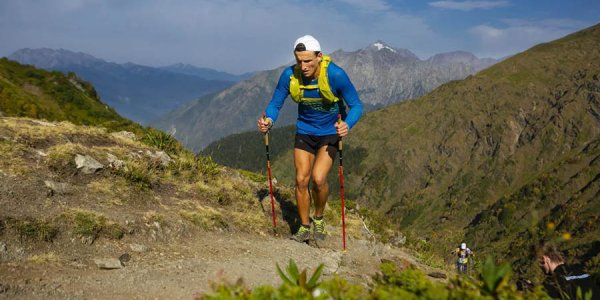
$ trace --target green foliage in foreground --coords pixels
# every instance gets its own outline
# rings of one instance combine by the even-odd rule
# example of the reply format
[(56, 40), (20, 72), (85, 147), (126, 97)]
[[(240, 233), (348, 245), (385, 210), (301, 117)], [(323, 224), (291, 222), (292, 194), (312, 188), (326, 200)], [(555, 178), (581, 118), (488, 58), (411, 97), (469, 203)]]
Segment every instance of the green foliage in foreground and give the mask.
[(207, 295), (199, 295), (198, 299), (550, 299), (540, 286), (528, 291), (518, 291), (515, 285), (509, 282), (513, 271), (508, 263), (497, 265), (489, 258), (483, 266), (480, 274), (476, 278), (461, 276), (451, 279), (447, 283), (431, 282), (424, 273), (416, 269), (409, 269), (401, 271), (393, 264), (384, 262), (381, 266), (381, 272), (373, 277), (373, 283), (366, 287), (362, 285), (350, 283), (339, 277), (319, 281), (322, 268), (322, 264), (315, 270), (309, 281), (306, 280), (306, 270), (299, 272), (294, 262), (290, 261), (285, 273), (277, 266), (278, 272), (283, 282), (279, 287), (261, 286), (251, 289), (247, 288), (240, 279), (236, 284), (225, 283), (214, 286), (214, 293)]

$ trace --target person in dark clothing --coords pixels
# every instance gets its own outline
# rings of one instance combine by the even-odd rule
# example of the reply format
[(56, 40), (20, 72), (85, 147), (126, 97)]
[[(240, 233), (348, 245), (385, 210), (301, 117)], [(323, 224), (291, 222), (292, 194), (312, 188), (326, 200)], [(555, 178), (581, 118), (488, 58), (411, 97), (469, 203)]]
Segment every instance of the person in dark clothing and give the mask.
[(567, 265), (563, 255), (556, 245), (552, 244), (545, 244), (540, 249), (538, 256), (540, 266), (546, 274), (546, 277), (543, 284), (549, 296), (560, 299), (577, 299), (577, 291), (579, 287), (581, 294), (584, 298), (587, 293), (592, 293), (592, 299), (600, 299), (600, 288), (595, 282), (591, 275), (583, 271), (582, 267), (571, 265)]

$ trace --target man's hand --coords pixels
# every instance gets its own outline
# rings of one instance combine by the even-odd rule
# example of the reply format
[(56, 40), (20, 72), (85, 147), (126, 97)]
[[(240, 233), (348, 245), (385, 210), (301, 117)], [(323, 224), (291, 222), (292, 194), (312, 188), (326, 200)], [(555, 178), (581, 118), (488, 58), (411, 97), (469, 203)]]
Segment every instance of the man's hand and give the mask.
[(262, 117), (258, 119), (257, 125), (260, 132), (264, 134), (265, 133), (267, 133), (272, 126), (273, 122), (271, 118), (262, 118)]
[(345, 137), (348, 133), (349, 130), (348, 127), (347, 123), (345, 121), (335, 122), (335, 126), (337, 133), (337, 135), (340, 137)]

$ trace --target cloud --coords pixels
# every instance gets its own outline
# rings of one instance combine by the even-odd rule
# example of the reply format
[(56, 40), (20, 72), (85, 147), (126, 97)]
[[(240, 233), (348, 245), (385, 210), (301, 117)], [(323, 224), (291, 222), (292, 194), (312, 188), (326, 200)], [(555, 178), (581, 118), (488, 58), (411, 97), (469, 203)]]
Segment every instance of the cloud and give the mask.
[(570, 19), (547, 19), (537, 20), (515, 19), (503, 19), (504, 27), (485, 25), (480, 25), (472, 27), (469, 31), (477, 40), (479, 44), (479, 48), (478, 52), (488, 56), (498, 57), (513, 53), (521, 52), (537, 44), (557, 39), (589, 25), (582, 21)]
[(349, 5), (355, 8), (356, 9), (364, 11), (386, 11), (391, 9), (391, 7), (386, 1), (382, 0), (337, 0), (338, 2)]
[(444, 9), (449, 9), (466, 11), (470, 11), (476, 9), (490, 9), (509, 6), (511, 4), (507, 1), (436, 1), (432, 2), (428, 2), (429, 6)]
[(199, 1), (193, 0), (162, 1), (158, 0), (58, 0), (54, 1), (20, 0), (16, 1), (0, 1), (0, 55), (8, 55), (21, 48), (37, 48), (42, 47), (61, 48), (88, 53), (103, 59), (120, 63), (129, 62), (150, 65), (163, 65), (180, 62), (232, 72), (242, 72), (273, 68), (293, 60), (291, 50), (294, 39), (305, 34), (312, 34), (319, 39), (325, 51), (333, 51), (338, 49), (355, 50), (366, 46), (379, 38), (394, 46), (404, 47), (414, 50), (429, 40), (435, 40), (433, 32), (422, 18), (392, 10), (386, 0), (378, 0), (294, 1), (266, 0), (240, 1), (210, 0)]

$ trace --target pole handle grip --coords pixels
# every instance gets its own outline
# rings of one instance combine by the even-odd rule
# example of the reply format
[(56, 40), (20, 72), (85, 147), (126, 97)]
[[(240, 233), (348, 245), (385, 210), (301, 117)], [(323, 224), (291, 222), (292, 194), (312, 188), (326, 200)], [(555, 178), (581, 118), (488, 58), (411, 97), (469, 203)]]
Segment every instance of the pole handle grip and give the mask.
[[(341, 138), (340, 136), (339, 141), (338, 147), (339, 149), (337, 150), (342, 151), (343, 149), (342, 136)], [(342, 122), (341, 114), (338, 114), (338, 120), (337, 122), (338, 124)]]
[[(269, 144), (269, 140), (268, 133), (270, 131), (268, 131), (264, 133), (264, 141), (266, 146), (270, 145)], [(264, 120), (268, 119), (266, 117), (266, 112), (263, 112), (262, 116), (263, 120)]]

